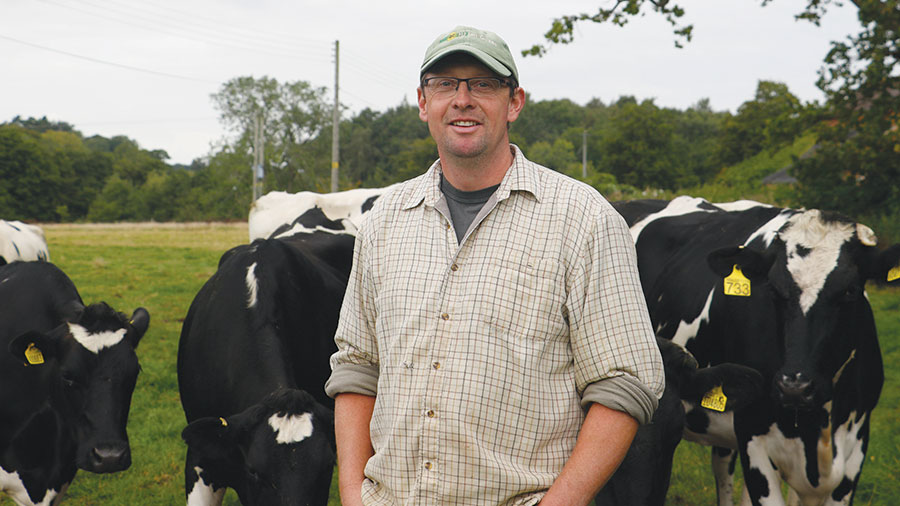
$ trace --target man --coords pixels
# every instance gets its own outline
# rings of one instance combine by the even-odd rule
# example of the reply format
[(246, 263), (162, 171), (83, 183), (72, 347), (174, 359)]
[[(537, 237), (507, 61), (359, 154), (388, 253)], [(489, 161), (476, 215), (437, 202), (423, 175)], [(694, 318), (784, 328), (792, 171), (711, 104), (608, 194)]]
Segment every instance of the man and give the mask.
[(427, 122), (441, 157), (427, 172), (379, 198), (358, 232), (352, 271), (335, 340), (338, 346), (326, 392), (336, 398), (335, 415), (341, 496), (343, 505), (586, 505), (614, 471), (627, 450), (639, 423), (650, 420), (664, 385), (663, 371), (640, 286), (632, 241), (624, 221), (600, 195), (590, 187), (528, 161), (509, 141), (507, 130), (525, 105), (525, 93), (518, 85), (518, 73), (508, 46), (496, 34), (462, 26), (439, 37), (426, 51), (417, 98), (421, 120)]

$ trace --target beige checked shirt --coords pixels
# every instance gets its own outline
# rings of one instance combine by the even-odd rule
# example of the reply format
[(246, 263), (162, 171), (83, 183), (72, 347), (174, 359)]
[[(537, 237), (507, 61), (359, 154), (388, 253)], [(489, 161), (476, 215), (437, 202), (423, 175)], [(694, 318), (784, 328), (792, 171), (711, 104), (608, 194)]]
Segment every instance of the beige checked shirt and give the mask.
[(358, 232), (352, 271), (335, 339), (339, 349), (330, 360), (333, 371), (325, 390), (332, 396), (348, 391), (377, 396), (370, 429), (375, 455), (367, 462), (362, 502), (367, 505), (536, 505), (561, 471), (573, 449), (588, 404), (595, 401), (629, 413), (643, 423), (649, 421), (664, 386), (663, 370), (640, 285), (632, 239), (624, 221), (593, 188), (529, 161), (514, 147), (516, 160), (459, 245), (439, 185), (441, 163), (379, 198)]

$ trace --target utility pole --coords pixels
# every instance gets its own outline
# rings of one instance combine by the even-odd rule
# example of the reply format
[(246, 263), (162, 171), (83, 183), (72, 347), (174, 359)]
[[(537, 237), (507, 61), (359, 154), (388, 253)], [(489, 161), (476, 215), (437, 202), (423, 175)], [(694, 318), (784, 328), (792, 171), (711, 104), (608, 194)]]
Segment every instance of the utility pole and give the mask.
[(587, 132), (586, 128), (583, 132), (582, 160), (582, 176), (583, 180), (587, 180), (587, 146), (586, 142), (587, 138)]
[(333, 117), (332, 150), (331, 187), (331, 192), (338, 192), (339, 166), (339, 124), (340, 120), (339, 101), (339, 41), (335, 40), (334, 46), (335, 68), (334, 98)]
[(254, 203), (262, 195), (262, 182), (264, 174), (263, 164), (264, 162), (264, 146), (261, 115), (256, 115), (254, 125), (254, 150), (253, 148), (254, 157), (252, 169), (253, 174), (252, 179), (252, 195)]

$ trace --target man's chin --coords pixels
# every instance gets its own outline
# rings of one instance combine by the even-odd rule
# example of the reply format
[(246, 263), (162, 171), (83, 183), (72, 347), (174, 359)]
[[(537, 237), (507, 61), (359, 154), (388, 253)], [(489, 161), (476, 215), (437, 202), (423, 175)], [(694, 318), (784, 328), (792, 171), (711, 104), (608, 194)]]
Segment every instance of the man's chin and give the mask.
[(487, 147), (482, 144), (465, 144), (456, 143), (446, 146), (445, 153), (450, 156), (461, 159), (475, 159), (483, 156), (487, 152)]

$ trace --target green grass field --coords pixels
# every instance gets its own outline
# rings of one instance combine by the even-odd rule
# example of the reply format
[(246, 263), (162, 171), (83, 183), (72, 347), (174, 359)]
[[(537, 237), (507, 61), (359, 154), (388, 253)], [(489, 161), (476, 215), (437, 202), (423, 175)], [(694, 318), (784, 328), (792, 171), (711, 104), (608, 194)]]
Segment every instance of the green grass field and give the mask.
[[(86, 303), (104, 300), (118, 310), (130, 314), (138, 305), (149, 309), (152, 325), (137, 349), (142, 368), (134, 394), (128, 428), (133, 454), (133, 466), (125, 472), (102, 476), (80, 471), (68, 492), (66, 505), (184, 505), (183, 478), (184, 446), (179, 435), (185, 424), (179, 398), (176, 375), (176, 352), (182, 321), (196, 292), (214, 272), (220, 255), (232, 246), (247, 242), (247, 223), (222, 224), (84, 225), (43, 225), (53, 261), (72, 278)], [(900, 333), (900, 290), (868, 289), (876, 315), (885, 362), (886, 381), (880, 403), (873, 416), (872, 437), (856, 504), (888, 506), (900, 504)], [(684, 442), (678, 449), (668, 504), (679, 505), (714, 505), (715, 489), (708, 465), (708, 449)], [(225, 500), (229, 506), (239, 504), (233, 492)], [(332, 505), (339, 505), (332, 482)], [(14, 504), (7, 498), (0, 498), (0, 506)]]

